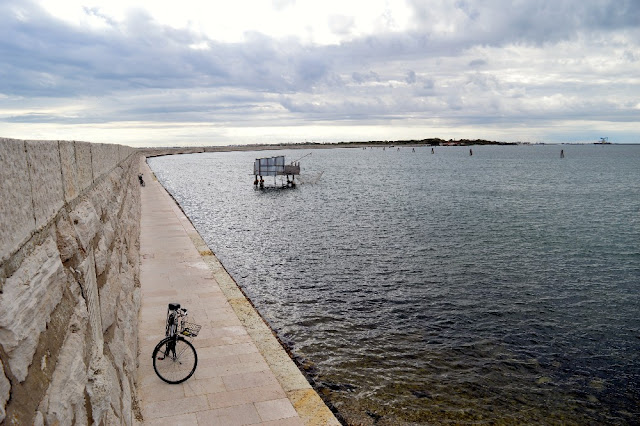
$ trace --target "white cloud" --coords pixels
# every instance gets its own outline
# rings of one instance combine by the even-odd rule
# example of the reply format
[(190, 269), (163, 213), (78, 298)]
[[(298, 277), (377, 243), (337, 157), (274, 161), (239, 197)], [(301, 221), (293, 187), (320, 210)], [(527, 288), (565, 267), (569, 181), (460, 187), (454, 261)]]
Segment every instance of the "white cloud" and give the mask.
[(205, 35), (213, 40), (234, 43), (243, 42), (247, 33), (258, 32), (273, 38), (295, 37), (307, 42), (319, 44), (334, 44), (350, 38), (352, 34), (361, 36), (378, 32), (383, 22), (396, 30), (406, 29), (411, 10), (401, 2), (395, 2), (392, 11), (387, 0), (352, 1), (324, 0), (273, 1), (240, 0), (220, 2), (205, 0), (192, 0), (185, 2), (167, 2), (152, 0), (63, 0), (54, 2), (39, 0), (39, 5), (56, 18), (81, 27), (99, 28), (107, 22), (125, 22), (130, 14), (137, 10), (144, 10), (156, 23), (178, 29), (187, 29)]
[[(51, 3), (10, 0), (0, 5), (0, 57), (0, 124), (15, 138), (47, 133), (47, 138), (58, 139), (75, 131), (103, 137), (92, 126), (118, 140), (147, 140), (148, 134), (173, 145), (172, 138), (221, 142), (257, 137), (249, 128), (260, 128), (272, 139), (288, 140), (312, 132), (329, 139), (379, 139), (441, 137), (495, 138), (526, 134), (523, 128), (534, 129), (529, 133), (543, 139), (545, 125), (554, 138), (591, 127), (618, 128), (617, 140), (640, 141), (640, 130), (637, 118), (640, 77), (636, 71), (640, 48), (639, 7), (632, 1), (609, 2), (559, 0), (553, 3), (513, 2), (509, 8), (497, 0), (460, 1), (406, 2), (375, 0), (364, 3), (337, 1), (243, 1), (218, 3), (194, 1), (173, 4), (154, 1), (72, 1)], [(71, 139), (90, 139), (80, 133)], [(566, 125), (567, 133), (557, 130)]]
[(350, 34), (354, 26), (355, 22), (355, 18), (352, 16), (339, 15), (333, 14), (328, 17), (328, 24), (330, 29), (332, 33), (339, 36), (346, 35)]

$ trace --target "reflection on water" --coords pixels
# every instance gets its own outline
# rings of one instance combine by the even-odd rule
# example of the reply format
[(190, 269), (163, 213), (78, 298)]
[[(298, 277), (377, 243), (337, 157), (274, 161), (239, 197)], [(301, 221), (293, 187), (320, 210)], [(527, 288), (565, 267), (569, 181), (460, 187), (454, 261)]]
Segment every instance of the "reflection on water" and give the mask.
[[(251, 169), (254, 158), (275, 155), (268, 152), (214, 153), (155, 158), (148, 160), (158, 177), (180, 203), (206, 241), (293, 353), (319, 390), (350, 424), (472, 422), (635, 423), (640, 415), (640, 222), (640, 146), (562, 146), (567, 157), (559, 159), (560, 146), (477, 147), (472, 158), (464, 148), (448, 147), (394, 150), (370, 149), (315, 150), (302, 164), (303, 177), (324, 174), (316, 183), (285, 190), (254, 190)], [(290, 161), (308, 152), (284, 151)]]

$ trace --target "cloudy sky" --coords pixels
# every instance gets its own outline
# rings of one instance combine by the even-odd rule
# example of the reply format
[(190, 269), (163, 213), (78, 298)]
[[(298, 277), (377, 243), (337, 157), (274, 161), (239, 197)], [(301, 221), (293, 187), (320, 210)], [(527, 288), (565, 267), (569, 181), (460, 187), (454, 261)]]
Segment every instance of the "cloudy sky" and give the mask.
[(25, 139), (66, 139), (121, 143), (137, 146), (184, 145), (223, 145), (244, 143), (442, 138), (478, 138), (508, 141), (553, 142), (593, 141), (606, 136), (618, 143), (640, 142), (640, 0), (362, 0), (181, 0), (0, 0), (0, 136)]

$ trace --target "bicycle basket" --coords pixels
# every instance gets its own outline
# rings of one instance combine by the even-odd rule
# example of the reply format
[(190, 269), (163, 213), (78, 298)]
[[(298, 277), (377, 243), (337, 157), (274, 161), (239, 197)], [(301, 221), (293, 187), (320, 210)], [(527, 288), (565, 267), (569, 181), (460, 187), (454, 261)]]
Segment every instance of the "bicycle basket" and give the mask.
[(200, 325), (193, 323), (186, 322), (182, 322), (182, 327), (180, 333), (181, 334), (188, 337), (196, 337), (201, 329), (201, 325)]

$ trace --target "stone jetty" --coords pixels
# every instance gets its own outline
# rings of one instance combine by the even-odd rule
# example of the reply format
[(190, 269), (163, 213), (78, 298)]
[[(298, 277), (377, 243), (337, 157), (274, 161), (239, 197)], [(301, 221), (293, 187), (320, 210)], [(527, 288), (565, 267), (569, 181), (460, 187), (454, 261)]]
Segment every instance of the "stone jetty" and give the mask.
[[(302, 375), (263, 320), (145, 164), (145, 155), (156, 155), (160, 152), (139, 151), (127, 146), (70, 141), (32, 141), (0, 139), (0, 424), (199, 424), (339, 425), (338, 421)], [(200, 361), (193, 377), (180, 385), (167, 385), (153, 373), (151, 350), (163, 335), (167, 303), (176, 301), (189, 308), (190, 318), (204, 327), (194, 341)], [(143, 173), (148, 186), (140, 188), (138, 174)]]

